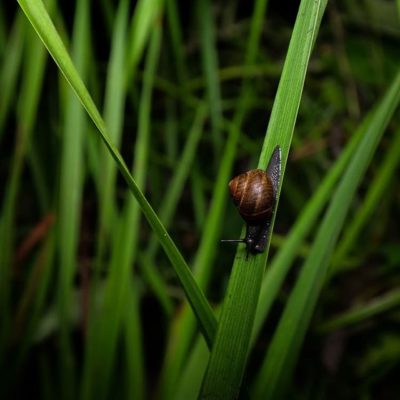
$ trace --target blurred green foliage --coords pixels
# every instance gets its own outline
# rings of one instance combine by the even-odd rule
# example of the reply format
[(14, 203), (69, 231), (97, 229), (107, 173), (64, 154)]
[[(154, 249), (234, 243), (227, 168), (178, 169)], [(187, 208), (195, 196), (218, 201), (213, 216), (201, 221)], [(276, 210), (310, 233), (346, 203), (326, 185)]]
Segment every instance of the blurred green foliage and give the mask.
[[(0, 398), (136, 398), (186, 398), (201, 379), (209, 358), (180, 281), (120, 175), (117, 166), (95, 133), (96, 129), (18, 5), (10, 2), (0, 8)], [(215, 309), (224, 298), (235, 249), (219, 243), (221, 237), (237, 237), (243, 224), (227, 195), (226, 183), (231, 176), (257, 165), (299, 4), (274, 1), (266, 2), (266, 10), (259, 9), (261, 23), (258, 50), (249, 49), (247, 38), (255, 27), (255, 5), (262, 2), (145, 0), (47, 2), (46, 7), (80, 75), (101, 113), (112, 142), (119, 150), (136, 181), (188, 263), (200, 288)], [(398, 110), (391, 119), (351, 204), (321, 294), (311, 320), (288, 391), (289, 398), (398, 399), (400, 364), (399, 303), (400, 221), (400, 120)], [(270, 260), (284, 246), (293, 226), (363, 122), (366, 126), (400, 70), (400, 3), (386, 0), (343, 1), (329, 2), (313, 49), (285, 173), (270, 252)], [(252, 389), (280, 317), (319, 227), (319, 223), (301, 242), (266, 319), (261, 322), (249, 356), (242, 393), (245, 397)]]

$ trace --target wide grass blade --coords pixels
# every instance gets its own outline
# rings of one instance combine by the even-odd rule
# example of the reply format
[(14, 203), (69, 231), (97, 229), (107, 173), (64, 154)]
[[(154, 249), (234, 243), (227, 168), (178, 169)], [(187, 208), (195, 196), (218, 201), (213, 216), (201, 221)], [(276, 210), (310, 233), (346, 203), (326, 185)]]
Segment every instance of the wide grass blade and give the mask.
[[(216, 340), (212, 350), (209, 363), (202, 386), (200, 397), (205, 397), (219, 399), (230, 399), (238, 396), (247, 358), (248, 350), (264, 268), (268, 251), (256, 257), (250, 257), (247, 261), (244, 249), (240, 248), (237, 252), (218, 328)], [(325, 8), (325, 2), (317, 1), (302, 1), (299, 10), (272, 112), (259, 162), (259, 168), (265, 169), (274, 148), (279, 145), (282, 151), (281, 181), (284, 172), (290, 144), (299, 106), (308, 64), (312, 48), (319, 26), (319, 22)], [(276, 197), (279, 198), (280, 186)]]
[(336, 184), (346, 167), (365, 132), (371, 118), (371, 114), (368, 115), (355, 133), (343, 152), (340, 157), (331, 168), (318, 189), (311, 198), (291, 229), (289, 234), (285, 239), (278, 252), (273, 259), (270, 266), (266, 272), (263, 281), (260, 293), (254, 325), (252, 337), (252, 344), (256, 340), (263, 324), (287, 274), (303, 243), (307, 235), (315, 223), (321, 211), (331, 196)]
[[(227, 194), (226, 185), (230, 177), (239, 141), (241, 127), (247, 113), (252, 96), (252, 87), (249, 81), (244, 80), (238, 97), (232, 122), (226, 123), (228, 130), (228, 136), (214, 186), (211, 204), (202, 229), (202, 235), (200, 244), (195, 257), (193, 269), (198, 283), (203, 290), (207, 290), (212, 273), (213, 264), (218, 248), (215, 244), (219, 238), (224, 219)], [(166, 399), (174, 395), (174, 389), (189, 347), (192, 342), (196, 327), (195, 322), (186, 305), (182, 312), (174, 322), (173, 331), (166, 355), (162, 379), (162, 392)], [(259, 0), (255, 4), (244, 60), (245, 65), (253, 65), (256, 61), (257, 52), (260, 44), (262, 27), (267, 1)]]
[(336, 190), (333, 198), (318, 231), (309, 255), (305, 262), (277, 328), (256, 382), (253, 394), (255, 398), (273, 399), (281, 398), (286, 388), (298, 356), (303, 339), (312, 315), (326, 276), (330, 258), (339, 233), (342, 227), (353, 196), (366, 170), (370, 160), (400, 99), (400, 74), (399, 72), (370, 122), (369, 126)]
[(196, 283), (184, 259), (154, 211), (132, 177), (122, 157), (111, 141), (104, 122), (86, 88), (78, 74), (53, 24), (41, 0), (19, 0), (19, 3), (40, 37), (48, 49), (50, 53), (97, 127), (101, 138), (109, 150), (128, 186), (138, 203), (147, 220), (159, 239), (183, 287), (189, 301), (199, 321), (200, 328), (205, 335), (207, 341), (211, 344), (216, 333), (216, 321), (211, 308), (202, 292)]

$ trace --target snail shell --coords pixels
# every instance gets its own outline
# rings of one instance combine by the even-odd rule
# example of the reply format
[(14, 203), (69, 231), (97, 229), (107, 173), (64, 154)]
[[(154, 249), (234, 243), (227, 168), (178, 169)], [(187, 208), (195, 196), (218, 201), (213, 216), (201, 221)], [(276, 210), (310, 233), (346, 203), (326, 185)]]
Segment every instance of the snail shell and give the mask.
[(229, 188), (231, 196), (240, 214), (246, 223), (246, 236), (242, 239), (224, 239), (223, 242), (240, 243), (245, 243), (247, 251), (247, 259), (250, 253), (254, 254), (259, 253), (264, 251), (267, 243), (270, 230), (272, 215), (275, 205), (280, 177), (281, 165), (281, 154), (280, 147), (276, 146), (273, 152), (266, 172), (260, 169), (251, 170), (237, 176), (229, 182)]
[(267, 173), (260, 169), (254, 169), (241, 174), (232, 179), (229, 183), (229, 189), (234, 203), (243, 219), (249, 224), (262, 224), (272, 213), (275, 199), (273, 183)]

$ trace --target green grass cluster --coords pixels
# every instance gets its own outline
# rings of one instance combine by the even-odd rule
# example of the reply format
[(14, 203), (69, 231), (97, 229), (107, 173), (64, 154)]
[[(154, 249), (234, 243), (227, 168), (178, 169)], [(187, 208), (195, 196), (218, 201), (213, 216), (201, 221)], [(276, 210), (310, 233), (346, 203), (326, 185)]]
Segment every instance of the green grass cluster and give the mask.
[[(265, 0), (251, 2), (198, 0), (186, 3), (173, 0), (100, 1), (83, 0), (62, 4), (53, 0), (19, 0), (0, 9), (0, 397), (54, 399), (317, 399), (397, 399), (400, 395), (395, 377), (400, 371), (399, 307), (400, 303), (400, 181), (398, 173), (400, 158), (400, 1), (367, 0), (363, 2), (306, 0), (284, 6)], [(281, 177), (266, 252), (246, 257), (245, 246), (230, 247), (219, 239), (240, 237), (245, 232), (242, 221), (228, 198), (227, 184), (234, 174), (255, 167), (266, 169), (274, 147), (281, 147)]]

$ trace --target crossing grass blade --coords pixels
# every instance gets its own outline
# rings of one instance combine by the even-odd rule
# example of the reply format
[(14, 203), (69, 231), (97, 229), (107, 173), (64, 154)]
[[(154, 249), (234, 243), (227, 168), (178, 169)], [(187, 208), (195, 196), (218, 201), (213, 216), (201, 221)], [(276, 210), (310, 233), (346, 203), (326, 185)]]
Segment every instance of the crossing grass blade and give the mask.
[[(162, 200), (159, 212), (160, 219), (167, 229), (172, 223), (185, 182), (190, 172), (203, 129), (204, 122), (208, 113), (206, 104), (202, 103), (196, 111), (192, 126), (188, 133), (185, 145), (180, 158), (175, 167), (173, 176), (169, 184), (169, 188)], [(168, 295), (164, 284), (160, 279), (154, 266), (155, 259), (160, 243), (156, 240), (151, 240), (147, 248), (140, 259), (142, 260), (141, 264), (143, 273), (145, 278), (163, 306), (167, 314), (171, 316), (173, 309), (172, 301)]]
[[(237, 252), (218, 327), (216, 340), (212, 350), (207, 370), (202, 385), (200, 396), (215, 399), (227, 399), (236, 398), (239, 394), (240, 387), (246, 364), (248, 349), (268, 250), (264, 254), (246, 259), (245, 250), (241, 248)], [(326, 3), (319, 1), (302, 1), (299, 10), (281, 77), (270, 120), (259, 162), (259, 168), (265, 169), (274, 148), (279, 145), (282, 151), (281, 183), (284, 175), (285, 167), (301, 97), (308, 64), (311, 52)], [(280, 186), (276, 196), (279, 200)]]
[[(113, 33), (111, 47), (107, 76), (104, 106), (104, 120), (110, 134), (111, 139), (118, 149), (120, 147), (123, 128), (124, 112), (126, 95), (126, 87), (123, 73), (125, 66), (128, 17), (128, 1), (122, 1), (119, 6), (113, 29)], [(110, 225), (116, 212), (115, 201), (115, 188), (117, 168), (106, 148), (102, 147), (100, 151), (98, 163), (99, 179), (98, 189), (100, 202), (99, 207), (99, 225), (97, 241), (97, 267), (101, 266), (106, 239), (110, 237), (111, 233), (111, 229)]]
[(275, 399), (283, 396), (298, 356), (303, 339), (315, 307), (317, 300), (326, 278), (329, 261), (339, 233), (344, 223), (353, 196), (365, 172), (371, 158), (400, 99), (400, 71), (393, 82), (372, 118), (364, 136), (352, 158), (345, 173), (338, 186), (327, 211), (319, 228), (309, 255), (305, 262), (276, 330), (263, 364), (255, 384), (253, 394), (254, 398)]
[(122, 175), (151, 227), (156, 234), (180, 281), (190, 304), (199, 321), (199, 325), (210, 346), (216, 333), (216, 320), (211, 308), (204, 295), (195, 281), (184, 259), (154, 211), (132, 177), (122, 157), (110, 139), (104, 122), (92, 99), (75, 68), (45, 8), (41, 0), (19, 0), (20, 5), (43, 42), (91, 118), (98, 129), (98, 133), (114, 159)]

